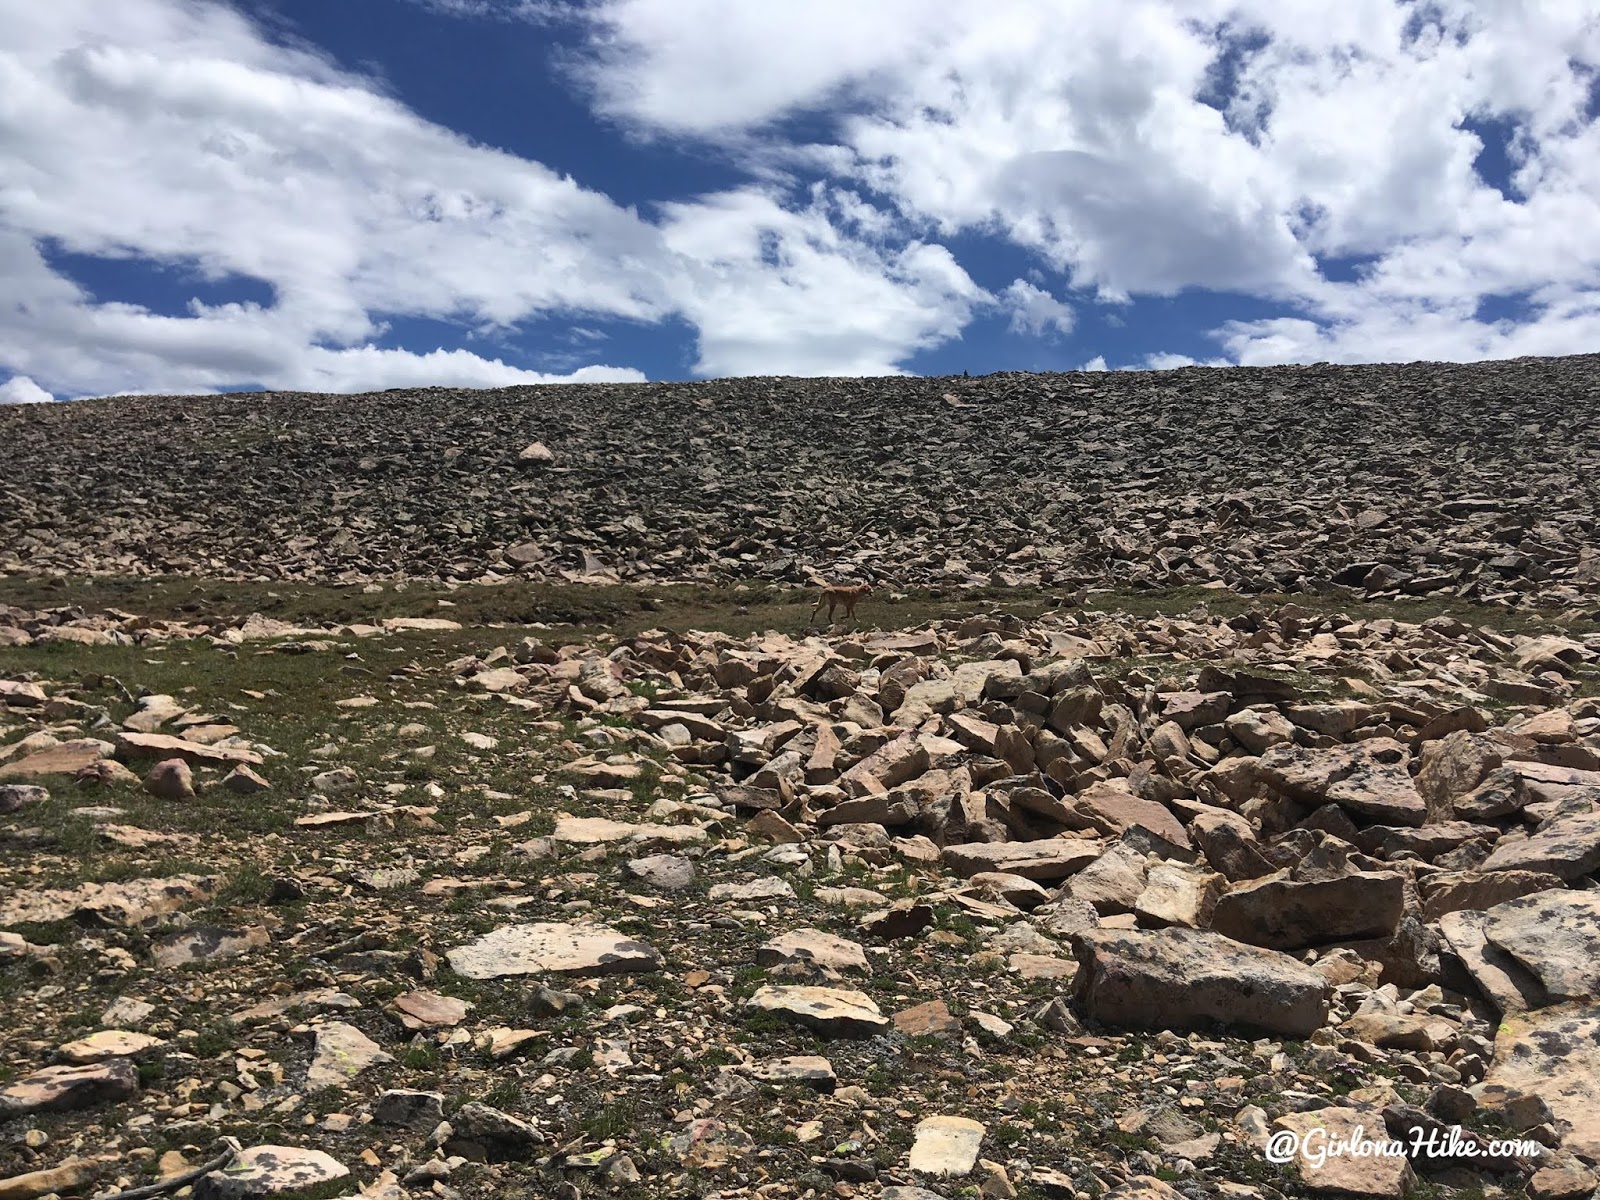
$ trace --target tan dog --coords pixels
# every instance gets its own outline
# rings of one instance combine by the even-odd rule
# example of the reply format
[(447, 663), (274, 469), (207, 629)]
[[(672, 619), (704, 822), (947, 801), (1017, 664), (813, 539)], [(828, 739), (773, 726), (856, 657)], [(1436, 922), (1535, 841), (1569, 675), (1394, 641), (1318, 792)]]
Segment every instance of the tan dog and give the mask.
[(872, 584), (869, 582), (860, 584), (824, 586), (809, 621), (813, 624), (823, 605), (827, 604), (829, 624), (833, 623), (835, 610), (840, 604), (844, 606), (846, 619), (853, 619), (856, 604), (864, 596), (872, 592)]

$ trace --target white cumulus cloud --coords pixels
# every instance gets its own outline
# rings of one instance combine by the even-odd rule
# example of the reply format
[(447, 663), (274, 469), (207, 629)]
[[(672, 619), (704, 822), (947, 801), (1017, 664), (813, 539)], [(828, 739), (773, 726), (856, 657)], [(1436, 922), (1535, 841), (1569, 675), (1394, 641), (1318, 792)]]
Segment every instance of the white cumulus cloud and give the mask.
[(22, 375), (17, 375), (0, 384), (0, 405), (45, 403), (53, 401), (55, 397), (49, 392), (38, 386), (32, 379)]
[[(421, 317), (504, 338), (530, 318), (688, 319), (696, 328), (705, 371), (888, 372), (916, 349), (957, 332), (981, 292), (943, 249), (887, 234), (881, 213), (857, 196), (787, 205), (777, 183), (675, 204), (660, 224), (540, 164), (478, 144), (421, 118), (375, 84), (300, 46), (279, 45), (232, 7), (186, 0), (63, 0), (39, 7), (5, 2), (7, 35), (0, 47), (0, 268), (5, 268), (12, 302), (0, 306), (0, 364), (65, 394), (239, 386), (360, 388), (406, 381), (461, 384), (641, 377), (636, 368), (574, 365), (569, 343), (549, 347), (563, 375), (524, 371), (466, 349), (374, 348), (394, 320)], [(45, 249), (143, 261), (201, 281), (258, 280), (270, 289), (270, 302), (211, 305), (193, 301), (179, 314), (96, 297), (50, 264)], [(778, 255), (750, 252), (752, 236), (782, 246)]]
[(484, 388), (523, 385), (569, 383), (646, 382), (646, 376), (636, 369), (589, 365), (566, 374), (541, 373), (510, 366), (497, 359), (488, 360), (467, 351), (438, 349), (426, 354), (367, 345), (340, 349), (312, 348), (299, 358), (294, 371), (281, 377), (277, 385), (280, 389), (327, 392), (353, 392), (400, 387), (449, 386), (467, 388)]
[[(234, 5), (202, 0), (0, 0), (0, 278), (0, 368), (55, 394), (257, 386), (326, 389), (639, 376), (624, 353), (586, 350), (558, 332), (525, 369), (505, 361), (523, 326), (552, 317), (577, 324), (686, 322), (695, 335), (695, 370), (709, 374), (883, 374), (959, 336), (978, 312), (1002, 312), (1017, 336), (1082, 339), (1086, 309), (1196, 291), (1250, 297), (1264, 318), (1211, 323), (1218, 362), (1494, 357), (1592, 350), (1600, 341), (1600, 16), (1593, 4), (1535, 0), (1121, 0), (888, 0), (761, 4), (732, 0), (412, 0), (445, 18), (540, 20), (577, 42), (527, 70), (553, 72), (628, 136), (708, 149), (744, 181), (630, 208), (586, 183), (422, 119), (375, 80), (273, 36)], [(157, 311), (93, 294), (53, 264), (53, 250), (141, 261), (204, 284), (249, 278), (269, 300)], [(491, 350), (384, 345), (408, 318), (451, 323)], [(1485, 176), (1489, 129), (1507, 134), (1508, 182)], [(1131, 356), (1146, 365), (1196, 361), (1156, 345)], [(980, 256), (1004, 242), (1005, 286)]]
[(1009, 328), (1014, 333), (1037, 336), (1051, 330), (1061, 333), (1070, 333), (1074, 323), (1074, 309), (1060, 301), (1048, 292), (1022, 279), (1016, 279), (1001, 294), (1001, 302), (1010, 314)]
[[(924, 0), (910, 17), (891, 4), (749, 5), (740, 0), (599, 0), (587, 76), (598, 106), (644, 132), (763, 148), (879, 198), (907, 221), (941, 235), (999, 235), (1058, 271), (1076, 298), (1115, 302), (1194, 289), (1244, 293), (1278, 302), (1295, 317), (1215, 329), (1219, 346), (1252, 362), (1260, 358), (1504, 355), (1537, 345), (1547, 352), (1589, 351), (1600, 334), (1592, 304), (1600, 282), (1600, 138), (1595, 121), (1600, 15), (1590, 3), (1376, 0), (1128, 0), (1124, 3)], [(1504, 192), (1483, 176), (1484, 122), (1509, 132), (1513, 179)], [(1529, 306), (1517, 322), (1485, 325), (1474, 316), (1484, 298), (1510, 295)], [(778, 119), (803, 114), (824, 125), (823, 144), (790, 144)], [(1326, 258), (1357, 259), (1356, 281), (1330, 279)]]
[(696, 369), (712, 375), (878, 375), (899, 373), (898, 363), (907, 353), (957, 335), (975, 307), (991, 301), (942, 246), (914, 242), (893, 250), (850, 239), (829, 219), (827, 199), (819, 191), (810, 207), (794, 212), (751, 189), (664, 207), (663, 236), (691, 275), (683, 300), (685, 314), (700, 330), (701, 355)]

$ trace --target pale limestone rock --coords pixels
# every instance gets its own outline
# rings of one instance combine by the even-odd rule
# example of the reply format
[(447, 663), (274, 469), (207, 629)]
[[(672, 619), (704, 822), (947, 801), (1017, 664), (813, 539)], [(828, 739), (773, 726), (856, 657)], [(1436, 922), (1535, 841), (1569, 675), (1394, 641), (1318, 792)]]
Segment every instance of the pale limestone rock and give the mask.
[(313, 1091), (329, 1087), (344, 1087), (363, 1071), (375, 1066), (396, 1060), (354, 1026), (341, 1022), (328, 1022), (315, 1028), (315, 1048), (307, 1079), (307, 1088)]
[(561, 923), (541, 923), (503, 926), (468, 945), (451, 950), (447, 956), (451, 969), (469, 978), (481, 979), (552, 972), (575, 975), (652, 972), (661, 966), (661, 956), (652, 947), (603, 926)]
[(870, 998), (860, 992), (825, 987), (768, 985), (760, 988), (744, 1005), (749, 1010), (771, 1013), (812, 1029), (824, 1036), (865, 1037), (887, 1030), (889, 1022)]
[[(1381, 1113), (1342, 1107), (1330, 1107), (1313, 1111), (1286, 1114), (1273, 1122), (1273, 1130), (1291, 1132), (1299, 1137), (1298, 1155), (1294, 1161), (1301, 1178), (1308, 1190), (1398, 1200), (1416, 1180), (1404, 1152), (1404, 1144), (1389, 1138)], [(1331, 1150), (1344, 1142), (1353, 1148), (1338, 1154)]]
[(924, 1119), (916, 1125), (914, 1143), (910, 1152), (908, 1165), (911, 1170), (930, 1175), (945, 1177), (958, 1177), (968, 1175), (975, 1167), (986, 1129), (982, 1123), (965, 1117), (940, 1115)]
[(65, 1062), (78, 1065), (94, 1063), (121, 1057), (136, 1059), (167, 1044), (164, 1040), (153, 1036), (130, 1031), (113, 1029), (101, 1031), (61, 1046), (57, 1052), (59, 1058)]
[(1592, 1161), (1600, 1160), (1600, 1005), (1590, 1002), (1553, 1007), (1536, 1012), (1506, 1015), (1497, 1034), (1493, 1061), (1483, 1086), (1542, 1098), (1556, 1118), (1572, 1125), (1562, 1144), (1569, 1151)]
[(770, 966), (788, 962), (812, 963), (836, 970), (867, 971), (868, 965), (864, 950), (859, 944), (813, 929), (800, 929), (778, 936), (756, 950), (756, 960), (759, 965)]
[(323, 1151), (286, 1146), (264, 1145), (246, 1148), (228, 1168), (205, 1175), (193, 1185), (194, 1200), (249, 1200), (285, 1192), (305, 1191), (332, 1180), (346, 1178), (350, 1173), (348, 1168)]

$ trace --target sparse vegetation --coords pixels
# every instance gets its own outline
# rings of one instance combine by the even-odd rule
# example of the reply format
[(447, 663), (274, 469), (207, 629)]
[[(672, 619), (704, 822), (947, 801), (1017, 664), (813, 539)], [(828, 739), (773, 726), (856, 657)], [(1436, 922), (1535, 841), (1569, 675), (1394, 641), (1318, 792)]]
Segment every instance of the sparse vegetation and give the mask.
[[(545, 1139), (536, 1155), (451, 1176), (463, 1195), (552, 1188), (562, 1175), (543, 1156), (624, 1153), (642, 1181), (583, 1166), (586, 1196), (648, 1195), (698, 1179), (709, 1192), (754, 1165), (791, 1187), (833, 1185), (833, 1170), (901, 1177), (921, 1119), (950, 1113), (984, 1122), (983, 1157), (1072, 1173), (1085, 1196), (1100, 1190), (1089, 1171), (1151, 1174), (1184, 1188), (1160, 1137), (1116, 1125), (1133, 1110), (1161, 1110), (1192, 1094), (1207, 1107), (1186, 1111), (1206, 1131), (1232, 1131), (1232, 1112), (1297, 1087), (1338, 1099), (1397, 1074), (1387, 1062), (1344, 1061), (1330, 1049), (1282, 1038), (1290, 1069), (1269, 1072), (1244, 1038), (1206, 1034), (1168, 1046), (1091, 1021), (1089, 1038), (1031, 1017), (1068, 988), (1057, 979), (1025, 980), (993, 939), (1011, 920), (952, 902), (944, 866), (842, 842), (842, 870), (831, 871), (820, 841), (803, 842), (804, 874), (732, 811), (698, 844), (630, 840), (550, 845), (558, 812), (638, 823), (652, 804), (726, 789), (729, 776), (655, 741), (635, 702), (678, 703), (695, 689), (633, 659), (618, 704), (597, 713), (552, 706), (536, 671), (511, 702), (473, 689), (450, 665), (516, 646), (527, 629), (485, 627), (480, 616), (530, 602), (569, 611), (593, 625), (537, 632), (544, 644), (598, 647), (594, 625), (610, 620), (618, 640), (641, 628), (794, 629), (810, 599), (775, 587), (736, 595), (725, 589), (671, 590), (643, 609), (619, 590), (409, 589), (405, 591), (148, 581), (95, 594), (222, 609), (361, 617), (435, 613), (446, 596), (467, 629), (329, 637), (329, 647), (286, 654), (274, 638), (224, 654), (202, 639), (91, 646), (68, 642), (0, 648), (0, 678), (37, 677), (54, 698), (103, 710), (115, 726), (137, 711), (128, 694), (174, 695), (185, 709), (234, 724), (261, 753), (271, 791), (246, 798), (220, 786), (223, 768), (200, 765), (193, 799), (158, 801), (135, 778), (89, 790), (51, 778), (49, 798), (0, 826), (36, 830), (39, 840), (0, 864), (0, 883), (18, 892), (194, 875), (215, 879), (215, 894), (129, 924), (88, 912), (10, 924), (38, 953), (1, 967), (0, 1086), (47, 1064), (57, 1046), (102, 1029), (107, 1008), (124, 997), (149, 1000), (157, 1011), (142, 1026), (169, 1046), (136, 1067), (146, 1107), (162, 1121), (124, 1136), (152, 1153), (205, 1140), (183, 1123), (257, 1142), (323, 1146), (370, 1181), (362, 1150), (397, 1142), (425, 1162), (426, 1133), (358, 1123), (384, 1088), (441, 1091), (448, 1117), (473, 1100), (535, 1125)], [(1195, 609), (1271, 622), (1275, 600), (1187, 590), (1092, 599), (1090, 611), (1042, 593), (912, 597), (873, 613), (885, 626), (1002, 610), (1028, 623), (1046, 611), (1083, 633), (1115, 625), (1129, 640), (1092, 669), (1110, 698), (1133, 706), (1148, 679), (1189, 681), (1205, 660), (1158, 645), (1169, 624), (1141, 642), (1141, 622)], [(452, 970), (448, 953), (511, 923), (593, 922), (662, 950), (660, 970), (589, 978), (470, 979)], [(858, 989), (888, 1016), (930, 999), (942, 1000), (961, 1027), (955, 1036), (910, 1036), (891, 1023), (875, 1037), (836, 1038), (742, 1004), (761, 987), (800, 984)], [(316, 1025), (346, 1023), (391, 1056), (347, 1090), (307, 1088)], [(774, 934), (802, 927), (869, 944), (868, 965), (830, 974), (805, 963), (756, 966), (755, 949)], [(884, 903), (917, 896), (936, 908), (932, 932), (875, 942), (860, 934), (861, 909), (823, 901), (823, 888), (871, 889)], [(1316, 701), (1354, 698), (1385, 683), (1384, 671), (1291, 669), (1269, 663), (1250, 667)], [(154, 950), (187, 929), (265, 932), (240, 954), (158, 969)], [(1226, 1140), (1201, 1174), (1304, 1195), (1301, 1181)], [(471, 1004), (460, 1025), (405, 1031), (391, 1006), (418, 990)], [(845, 1099), (755, 1073), (770, 1059), (822, 1055), (832, 1064)], [(730, 1127), (752, 1140), (723, 1167), (688, 1166), (665, 1142), (690, 1130), (712, 1145)], [(681, 891), (655, 889), (624, 866), (647, 854), (683, 855), (695, 876)], [(1299, 610), (1366, 621), (1429, 611), (1420, 601), (1358, 607), (1324, 597), (1295, 597)], [(1439, 611), (1503, 628), (1577, 629), (1578, 616), (1536, 627), (1531, 616), (1427, 602)], [(711, 886), (774, 877), (790, 883), (795, 897), (711, 902)], [(616, 791), (593, 787), (573, 768), (615, 754), (641, 770)], [(103, 1111), (30, 1117), (63, 1144)], [(0, 751), (45, 722), (16, 711), (0, 718)], [(0, 1142), (0, 1176), (45, 1160), (22, 1144)], [(102, 810), (160, 840), (141, 845), (107, 838)], [(295, 823), (307, 815), (349, 810), (374, 819), (322, 828)], [(339, 767), (355, 777), (349, 789), (320, 793), (312, 780)], [(997, 652), (976, 632), (954, 664)], [(1011, 1179), (1020, 1197), (1044, 1194), (1019, 1167)], [(1400, 1082), (1398, 1095), (1422, 1104), (1429, 1089)], [(979, 1026), (985, 1012), (1013, 1025), (1001, 1035)], [(1433, 1186), (1452, 1200), (1475, 1200), (1472, 1188)], [(538, 998), (540, 985), (578, 998)], [(283, 1011), (239, 1015), (277, 1000)], [(668, 823), (702, 822), (686, 809)], [(1212, 1084), (1238, 1071), (1245, 1085)]]

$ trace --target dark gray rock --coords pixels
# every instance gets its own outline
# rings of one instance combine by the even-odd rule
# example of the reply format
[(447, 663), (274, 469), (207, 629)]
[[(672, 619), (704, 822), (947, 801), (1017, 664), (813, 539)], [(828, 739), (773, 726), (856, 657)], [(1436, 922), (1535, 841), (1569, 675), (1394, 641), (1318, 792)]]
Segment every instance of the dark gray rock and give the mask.
[(1074, 994), (1086, 1018), (1121, 1027), (1184, 1030), (1218, 1025), (1304, 1038), (1323, 1025), (1328, 1011), (1328, 985), (1321, 975), (1286, 954), (1244, 945), (1215, 933), (1176, 929), (1142, 931), (1098, 929), (1074, 934), (1071, 941), (1080, 965)]

